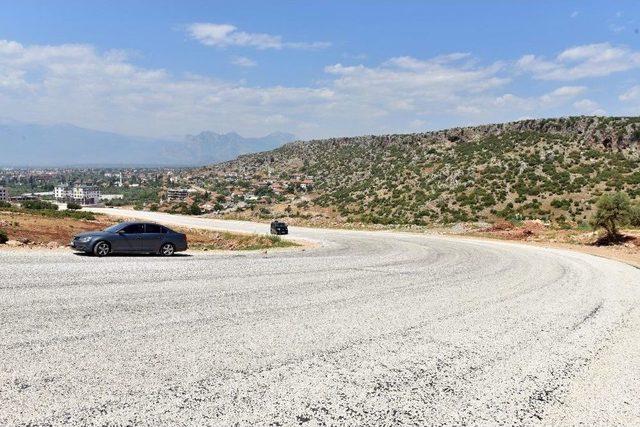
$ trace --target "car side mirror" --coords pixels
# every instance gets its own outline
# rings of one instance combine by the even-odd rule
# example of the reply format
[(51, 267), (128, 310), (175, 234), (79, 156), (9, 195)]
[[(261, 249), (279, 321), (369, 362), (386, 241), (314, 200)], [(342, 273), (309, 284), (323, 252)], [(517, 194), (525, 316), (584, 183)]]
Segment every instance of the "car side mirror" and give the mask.
[(125, 233), (125, 231), (124, 230), (120, 230), (116, 233), (120, 235), (126, 234)]

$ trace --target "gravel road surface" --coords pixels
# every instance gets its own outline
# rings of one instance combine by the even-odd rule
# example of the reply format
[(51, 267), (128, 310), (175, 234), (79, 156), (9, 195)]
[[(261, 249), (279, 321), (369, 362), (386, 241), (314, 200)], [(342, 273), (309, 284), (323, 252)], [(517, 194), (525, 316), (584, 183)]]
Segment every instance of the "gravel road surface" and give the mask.
[[(398, 233), (319, 230), (291, 227), (292, 236), (319, 243), (310, 250), (232, 253), (188, 253), (176, 257), (116, 256), (100, 259), (64, 251), (0, 251), (0, 425), (175, 425), (324, 424), (339, 425), (454, 424), (637, 425), (640, 421), (640, 270), (624, 264), (579, 253), (510, 244)], [(165, 223), (246, 231), (266, 231), (265, 225), (125, 211)]]

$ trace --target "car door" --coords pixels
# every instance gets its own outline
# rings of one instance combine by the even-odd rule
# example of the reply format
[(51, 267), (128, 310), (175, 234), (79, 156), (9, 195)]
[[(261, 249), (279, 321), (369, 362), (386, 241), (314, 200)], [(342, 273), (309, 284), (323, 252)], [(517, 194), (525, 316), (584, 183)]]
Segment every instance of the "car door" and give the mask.
[(142, 240), (142, 250), (146, 252), (158, 252), (164, 236), (163, 231), (163, 227), (157, 224), (147, 223), (145, 225), (145, 229), (144, 236)]
[(120, 237), (118, 246), (117, 250), (124, 252), (139, 252), (143, 251), (144, 224), (140, 223), (138, 224), (130, 224), (125, 227), (118, 233)]

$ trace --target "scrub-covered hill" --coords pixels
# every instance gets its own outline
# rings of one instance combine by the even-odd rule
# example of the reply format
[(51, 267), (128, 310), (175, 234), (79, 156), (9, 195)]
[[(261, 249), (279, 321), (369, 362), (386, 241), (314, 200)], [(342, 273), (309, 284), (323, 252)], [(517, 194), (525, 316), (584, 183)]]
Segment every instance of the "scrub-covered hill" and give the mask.
[(202, 169), (203, 176), (231, 172), (249, 176), (268, 176), (282, 178), (298, 175), (312, 177), (314, 184), (307, 206), (330, 209), (342, 220), (372, 223), (425, 224), (496, 219), (500, 217), (515, 219), (533, 218), (578, 224), (587, 220), (597, 197), (605, 191), (624, 190), (634, 199), (640, 198), (640, 117), (570, 117), (566, 118), (531, 120), (446, 130), (424, 133), (338, 138), (291, 143), (272, 151), (244, 156), (232, 161)]

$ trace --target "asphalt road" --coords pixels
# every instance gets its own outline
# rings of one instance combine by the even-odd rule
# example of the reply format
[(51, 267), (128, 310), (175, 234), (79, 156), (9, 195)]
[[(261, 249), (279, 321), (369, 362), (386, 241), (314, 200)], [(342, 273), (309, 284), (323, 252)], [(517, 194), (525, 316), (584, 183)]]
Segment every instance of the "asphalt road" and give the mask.
[[(555, 424), (640, 424), (640, 270), (621, 263), (572, 252), (502, 243), (380, 232), (321, 231), (291, 227), (292, 235), (315, 241), (319, 247), (305, 250), (222, 254), (193, 253), (168, 259), (147, 256), (96, 258), (55, 251), (0, 251), (0, 425), (32, 424), (161, 425), (301, 424), (391, 425), (400, 424)], [(264, 232), (266, 226), (239, 222), (224, 223), (185, 217), (152, 216), (164, 223)]]

